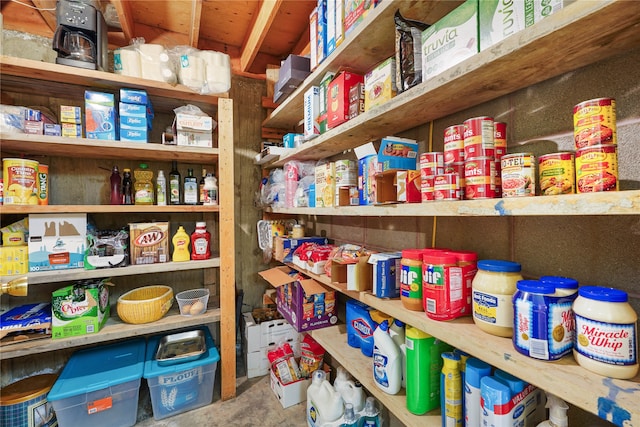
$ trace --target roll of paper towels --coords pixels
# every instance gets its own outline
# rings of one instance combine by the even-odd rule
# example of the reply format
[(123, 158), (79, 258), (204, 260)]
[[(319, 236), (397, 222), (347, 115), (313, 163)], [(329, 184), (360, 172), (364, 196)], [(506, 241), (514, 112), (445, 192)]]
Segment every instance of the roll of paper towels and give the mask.
[(136, 50), (131, 48), (119, 48), (114, 51), (114, 73), (138, 78), (142, 77), (141, 70), (140, 56)]
[(140, 60), (142, 73), (142, 78), (158, 81), (166, 81), (162, 73), (160, 65), (160, 55), (165, 52), (164, 46), (157, 44), (145, 44), (147, 43), (139, 45)]
[(200, 92), (205, 84), (205, 62), (196, 54), (190, 54), (186, 55), (182, 55), (180, 63), (179, 78), (180, 83), (196, 91)]
[(230, 88), (231, 82), (230, 59), (229, 55), (220, 52), (212, 51), (200, 51), (198, 54), (206, 64), (206, 71), (205, 75), (207, 88), (209, 93), (220, 93), (227, 92)]

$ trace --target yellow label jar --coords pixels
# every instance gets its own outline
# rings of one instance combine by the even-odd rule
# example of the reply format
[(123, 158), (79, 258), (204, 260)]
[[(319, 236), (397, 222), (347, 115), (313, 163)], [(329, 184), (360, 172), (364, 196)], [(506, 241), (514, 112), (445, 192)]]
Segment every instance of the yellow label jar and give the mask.
[(628, 302), (628, 296), (626, 292), (612, 288), (593, 286), (581, 286), (573, 306), (575, 321), (574, 356), (578, 364), (588, 370), (604, 376), (622, 379), (629, 379), (635, 377), (639, 368), (637, 352), (637, 314)]
[(520, 273), (521, 267), (520, 263), (500, 260), (482, 260), (477, 263), (477, 272), (472, 283), (472, 302), (473, 320), (478, 327), (489, 334), (505, 337), (512, 337), (514, 313), (512, 299), (517, 289), (517, 282), (524, 279)]

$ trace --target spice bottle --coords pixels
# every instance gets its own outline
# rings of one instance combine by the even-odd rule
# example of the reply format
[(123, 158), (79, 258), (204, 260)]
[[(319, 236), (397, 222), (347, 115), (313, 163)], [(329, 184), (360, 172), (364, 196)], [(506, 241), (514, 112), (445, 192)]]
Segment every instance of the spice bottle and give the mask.
[(118, 205), (122, 204), (122, 182), (119, 171), (118, 166), (114, 165), (112, 169), (110, 180), (110, 204), (114, 205)]
[(196, 222), (196, 230), (192, 233), (191, 238), (192, 249), (191, 250), (191, 260), (205, 260), (211, 258), (210, 245), (210, 241), (211, 237), (210, 233), (206, 229), (206, 222)]

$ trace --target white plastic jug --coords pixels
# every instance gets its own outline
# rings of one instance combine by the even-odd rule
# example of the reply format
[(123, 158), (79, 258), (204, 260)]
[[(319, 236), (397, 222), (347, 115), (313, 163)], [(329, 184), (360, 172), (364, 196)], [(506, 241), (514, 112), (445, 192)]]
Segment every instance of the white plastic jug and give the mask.
[(389, 325), (386, 319), (374, 330), (373, 375), (374, 380), (380, 389), (390, 394), (396, 394), (400, 391), (402, 379), (402, 356), (399, 348), (388, 333)]
[(402, 388), (406, 388), (407, 369), (406, 368), (406, 355), (405, 332), (405, 324), (401, 321), (396, 318), (390, 326), (389, 334), (400, 350), (402, 357)]
[(317, 369), (312, 375), (312, 381), (307, 390), (307, 425), (310, 427), (319, 427), (328, 422), (336, 421), (342, 416), (344, 409), (344, 404), (341, 396), (326, 378), (326, 372)]
[(342, 397), (345, 404), (350, 403), (356, 412), (360, 412), (364, 407), (366, 399), (366, 395), (360, 383), (358, 382), (354, 382), (350, 377), (348, 373), (343, 367), (339, 366), (337, 369), (336, 377), (334, 381), (334, 388)]

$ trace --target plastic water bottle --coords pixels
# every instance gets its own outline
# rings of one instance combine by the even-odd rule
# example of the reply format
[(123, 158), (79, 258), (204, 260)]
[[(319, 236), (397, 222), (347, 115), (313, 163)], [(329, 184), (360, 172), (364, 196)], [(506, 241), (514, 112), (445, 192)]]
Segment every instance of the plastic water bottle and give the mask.
[(162, 170), (158, 170), (158, 175), (156, 179), (156, 200), (158, 206), (167, 206), (166, 191), (166, 179)]
[(113, 165), (112, 172), (110, 179), (110, 189), (111, 187), (110, 196), (110, 204), (114, 205), (118, 205), (122, 204), (122, 199), (121, 184), (122, 186), (121, 178), (119, 172), (118, 166)]

